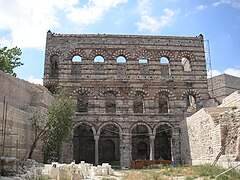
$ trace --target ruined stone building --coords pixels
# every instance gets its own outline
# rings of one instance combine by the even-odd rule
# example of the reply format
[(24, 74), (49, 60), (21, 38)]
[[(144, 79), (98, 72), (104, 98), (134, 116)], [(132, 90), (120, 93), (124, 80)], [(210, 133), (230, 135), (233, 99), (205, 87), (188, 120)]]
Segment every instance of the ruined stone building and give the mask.
[(57, 87), (66, 88), (76, 104), (76, 114), (71, 135), (65, 143), (62, 152), (62, 162), (69, 162), (73, 160), (77, 162), (84, 161), (97, 164), (104, 162), (129, 168), (131, 160), (144, 159), (160, 159), (173, 160), (178, 163), (181, 161), (180, 122), (185, 118), (201, 108), (209, 98), (207, 80), (203, 36), (191, 37), (152, 36), (130, 35), (80, 34), (56, 34), (49, 31), (47, 35), (44, 76), (44, 86), (54, 93)]
[(237, 90), (240, 90), (240, 78), (230, 75), (226, 74), (222, 74), (208, 79), (208, 84), (209, 94), (211, 98), (215, 99), (219, 106), (221, 104), (224, 98), (233, 93)]
[[(1, 126), (0, 147), (1, 159), (13, 157), (20, 160), (25, 157), (33, 141), (35, 133), (29, 121), (36, 111), (43, 115), (54, 100), (53, 96), (48, 89), (53, 93), (60, 87), (65, 88), (71, 96), (75, 103), (76, 112), (73, 121), (72, 131), (61, 150), (61, 161), (69, 163), (73, 161), (77, 162), (84, 161), (95, 164), (107, 162), (114, 166), (129, 167), (132, 160), (143, 159), (161, 159), (172, 160), (178, 163), (196, 164), (212, 163), (223, 148), (222, 154), (218, 161), (220, 165), (228, 167), (239, 162), (240, 158), (240, 95), (239, 91), (240, 78), (224, 74), (207, 80), (203, 36), (191, 37), (178, 37), (127, 35), (54, 34), (49, 31), (47, 35), (44, 76), (44, 86), (36, 85), (0, 72), (0, 114)], [(42, 144), (39, 143), (34, 152), (33, 158), (42, 162)]]
[(222, 104), (217, 107), (213, 107), (203, 108), (181, 122), (181, 136), (182, 148), (181, 152), (182, 158), (182, 163), (187, 164), (191, 164), (196, 165), (210, 163), (208, 164), (212, 164), (217, 160), (218, 164), (226, 168), (230, 167), (235, 166), (239, 164), (240, 158), (240, 91), (238, 90), (223, 99)]

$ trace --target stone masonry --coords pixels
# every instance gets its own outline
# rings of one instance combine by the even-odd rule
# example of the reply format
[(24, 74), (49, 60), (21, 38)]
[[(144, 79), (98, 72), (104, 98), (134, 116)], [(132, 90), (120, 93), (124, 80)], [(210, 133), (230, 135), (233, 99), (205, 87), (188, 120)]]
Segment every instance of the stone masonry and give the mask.
[(77, 164), (81, 161), (98, 164), (106, 162), (114, 166), (129, 167), (131, 160), (142, 159), (163, 159), (172, 160), (179, 163), (181, 159), (180, 122), (187, 117), (202, 107), (209, 98), (208, 91), (203, 36), (189, 37), (154, 36), (128, 35), (82, 34), (54, 34), (50, 30), (47, 34), (44, 76), (44, 86), (54, 93), (58, 87), (63, 87), (69, 92), (76, 105), (76, 110), (72, 132), (62, 148), (62, 161), (68, 163), (74, 160)]
[(182, 158), (184, 163), (196, 165), (208, 163), (212, 164), (221, 151), (222, 153), (218, 161), (218, 164), (226, 168), (234, 166), (238, 164), (240, 160), (240, 91), (236, 91), (224, 99), (222, 104), (218, 107), (204, 108), (197, 112), (193, 115), (181, 122), (181, 126), (182, 134), (181, 132), (182, 146)]
[(210, 97), (214, 99), (218, 102), (218, 106), (219, 105), (221, 104), (223, 99), (235, 91), (240, 89), (240, 78), (226, 74), (222, 74), (208, 79), (208, 88)]
[[(8, 75), (0, 71), (0, 123), (1, 132), (0, 141), (0, 147), (1, 159), (10, 158), (22, 160), (27, 154), (33, 141), (34, 135), (34, 130), (30, 124), (29, 119), (33, 116), (33, 112), (38, 110), (39, 114), (44, 114), (47, 110), (48, 106), (52, 103), (53, 97), (49, 91), (44, 87), (40, 85), (36, 85), (23, 80), (21, 80), (10, 75)], [(39, 143), (34, 151), (33, 158), (39, 161), (43, 160), (42, 159), (42, 154), (41, 143)]]

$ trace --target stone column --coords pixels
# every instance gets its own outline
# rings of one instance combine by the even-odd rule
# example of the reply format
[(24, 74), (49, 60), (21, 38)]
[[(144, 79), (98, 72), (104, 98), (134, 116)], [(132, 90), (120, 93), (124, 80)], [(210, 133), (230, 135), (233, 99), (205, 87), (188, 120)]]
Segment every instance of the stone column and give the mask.
[(131, 136), (129, 135), (122, 135), (122, 140), (120, 146), (121, 155), (120, 159), (121, 158), (120, 162), (121, 164), (121, 168), (129, 168), (131, 165), (131, 159), (132, 161), (131, 152)]
[(95, 165), (98, 165), (99, 156), (98, 153), (98, 148), (99, 136), (97, 133), (95, 136), (94, 134), (95, 144)]
[(150, 160), (154, 160), (154, 155), (155, 157), (154, 152), (154, 145), (155, 135), (150, 135), (150, 157), (149, 155), (150, 159)]
[(181, 129), (177, 127), (175, 128), (174, 129), (171, 140), (171, 146), (172, 160), (176, 162), (178, 165), (180, 162), (181, 158), (180, 143), (180, 135), (179, 130)]

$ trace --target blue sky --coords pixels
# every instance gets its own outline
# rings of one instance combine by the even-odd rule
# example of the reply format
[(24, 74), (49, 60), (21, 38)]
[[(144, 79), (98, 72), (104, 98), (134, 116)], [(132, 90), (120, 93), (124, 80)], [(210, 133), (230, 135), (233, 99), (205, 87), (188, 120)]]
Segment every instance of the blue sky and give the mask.
[(157, 0), (40, 0), (0, 0), (0, 47), (6, 46), (10, 47), (17, 46), (21, 48), (23, 53), (21, 59), (25, 64), (15, 70), (19, 78), (38, 83), (42, 83), (44, 60), (44, 53), (46, 34), (48, 30), (57, 33), (77, 34), (84, 33), (129, 34), (158, 35), (183, 36), (196, 36), (200, 34), (204, 35), (205, 40), (209, 40), (212, 66), (212, 74), (217, 75), (221, 73), (226, 73), (240, 77), (240, 0)]

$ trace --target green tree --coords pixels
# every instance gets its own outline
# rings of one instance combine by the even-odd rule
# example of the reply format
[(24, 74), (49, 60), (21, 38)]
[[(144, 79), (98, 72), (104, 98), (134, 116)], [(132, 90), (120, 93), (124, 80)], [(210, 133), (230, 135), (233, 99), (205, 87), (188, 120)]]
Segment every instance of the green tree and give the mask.
[(64, 139), (66, 138), (70, 131), (72, 126), (72, 117), (74, 113), (74, 110), (73, 103), (68, 94), (63, 91), (59, 91), (61, 92), (57, 95), (57, 101), (49, 108), (46, 119), (46, 124), (48, 128), (46, 132), (43, 137), (44, 145), (44, 162), (58, 161), (60, 157), (60, 149), (62, 145)]
[(16, 73), (12, 70), (15, 68), (24, 64), (20, 61), (20, 55), (22, 54), (21, 49), (16, 47), (9, 49), (6, 47), (2, 47), (4, 48), (0, 48), (0, 70), (1, 70), (6, 73), (10, 74), (16, 77)]
[[(56, 95), (56, 99), (54, 103), (50, 106), (45, 117), (41, 117), (37, 111), (34, 111), (33, 117), (29, 119), (30, 123), (35, 128), (34, 136), (34, 140), (30, 148), (29, 152), (21, 164), (23, 164), (26, 159), (31, 159), (34, 150), (38, 141), (42, 139), (44, 143), (44, 154), (43, 152), (45, 162), (53, 160), (58, 160), (60, 156), (60, 149), (63, 142), (69, 133), (71, 129), (72, 125), (72, 117), (74, 114), (74, 108), (73, 103), (70, 97), (64, 90), (60, 90)], [(45, 126), (41, 128), (40, 124), (44, 118), (45, 122)]]

